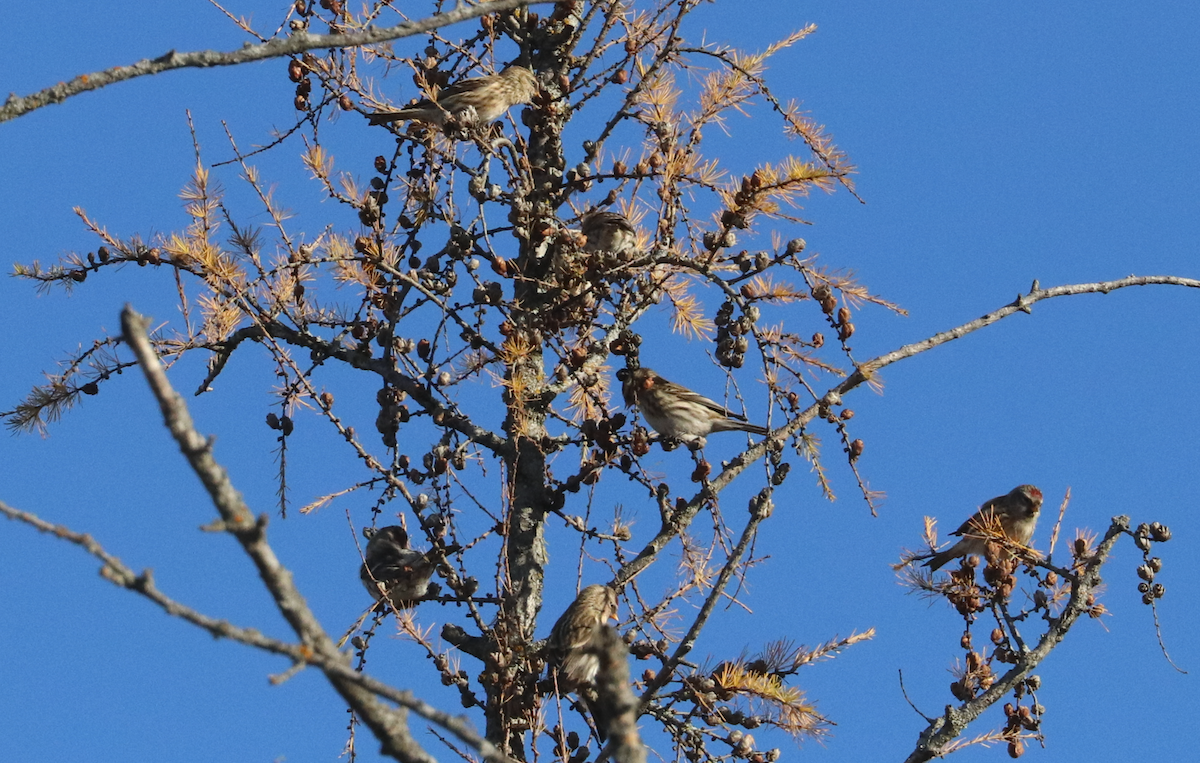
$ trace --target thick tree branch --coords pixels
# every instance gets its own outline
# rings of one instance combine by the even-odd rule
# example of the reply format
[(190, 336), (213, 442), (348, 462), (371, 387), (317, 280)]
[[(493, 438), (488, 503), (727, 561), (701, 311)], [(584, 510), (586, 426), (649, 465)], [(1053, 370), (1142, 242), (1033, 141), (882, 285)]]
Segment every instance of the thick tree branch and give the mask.
[(618, 763), (647, 763), (646, 749), (637, 730), (638, 700), (632, 690), (628, 662), (628, 650), (615, 629), (609, 626), (603, 626), (592, 648), (600, 659), (600, 666), (596, 682), (597, 701), (603, 709), (602, 715), (607, 722), (605, 731), (609, 740), (608, 745), (598, 759), (598, 763), (606, 756)]
[(353, 47), (375, 44), (422, 34), (457, 23), (493, 13), (508, 11), (521, 6), (544, 3), (550, 0), (491, 0), (471, 6), (461, 2), (452, 10), (416, 22), (406, 22), (395, 26), (352, 33), (320, 35), (302, 32), (256, 45), (246, 44), (240, 50), (225, 52), (209, 50), (180, 53), (172, 50), (154, 59), (144, 59), (129, 66), (117, 66), (109, 69), (82, 75), (24, 97), (11, 94), (0, 110), (0, 122), (8, 121), (45, 106), (63, 101), (70, 97), (122, 81), (175, 69), (237, 65), (297, 54), (310, 50)]
[(0, 501), (0, 513), (15, 521), (23, 522), (41, 531), (78, 545), (103, 562), (100, 573), (102, 577), (119, 586), (135, 592), (149, 599), (165, 611), (207, 631), (216, 638), (226, 638), (288, 658), (298, 665), (311, 665), (361, 686), (374, 694), (394, 702), (447, 729), (465, 743), (480, 750), (485, 760), (495, 763), (513, 763), (476, 732), (465, 718), (452, 716), (414, 697), (411, 692), (394, 688), (349, 667), (341, 655), (331, 658), (316, 653), (300, 644), (294, 644), (267, 637), (255, 629), (236, 626), (227, 621), (209, 617), (167, 596), (158, 589), (149, 570), (137, 574), (117, 557), (110, 554), (90, 535), (73, 531), (62, 525), (53, 524), (31, 513), (18, 510)]
[[(125, 341), (135, 355), (159, 404), (166, 425), (208, 493), (221, 518), (222, 527), (236, 538), (254, 564), (280, 612), (306, 648), (323, 661), (346, 664), (332, 639), (324, 630), (294, 584), (291, 573), (280, 562), (266, 539), (266, 514), (256, 521), (224, 469), (212, 456), (211, 443), (196, 430), (183, 399), (171, 386), (146, 334), (147, 321), (127, 305), (120, 315)], [(416, 743), (408, 728), (406, 710), (392, 708), (378, 701), (374, 694), (332, 670), (326, 670), (324, 675), (381, 742), (384, 753), (406, 763), (434, 763), (434, 759)]]

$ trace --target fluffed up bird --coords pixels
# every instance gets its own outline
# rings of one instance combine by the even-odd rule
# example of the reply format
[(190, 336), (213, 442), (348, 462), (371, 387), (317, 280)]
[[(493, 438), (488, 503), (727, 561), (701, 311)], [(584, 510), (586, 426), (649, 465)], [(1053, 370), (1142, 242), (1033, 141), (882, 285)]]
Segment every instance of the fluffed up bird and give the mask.
[(571, 297), (584, 298), (572, 307), (581, 308), (585, 314), (595, 305), (595, 295), (591, 293), (595, 282), (614, 268), (626, 263), (636, 248), (637, 231), (625, 215), (615, 212), (593, 208), (581, 215), (579, 235), (566, 236), (555, 250), (553, 258), (553, 275), (556, 282)]
[[(951, 560), (968, 555), (985, 555), (989, 539), (995, 537), (996, 525), (1010, 541), (1025, 546), (1032, 538), (1043, 500), (1043, 494), (1037, 487), (1030, 485), (1020, 485), (1005, 495), (988, 500), (952, 534), (963, 538), (949, 548), (934, 555), (924, 564), (932, 570), (937, 570)], [(1003, 558), (1008, 558), (1011, 554), (1005, 551)]]
[(386, 526), (378, 529), (368, 527), (363, 529), (363, 534), (368, 540), (364, 554), (364, 562), (360, 569), (360, 579), (375, 600), (385, 599), (396, 608), (412, 607), (426, 594), (437, 563), (424, 553), (409, 548), (408, 533), (400, 526)]
[(583, 215), (580, 222), (582, 233), (586, 239), (581, 251), (588, 252), (605, 252), (620, 256), (632, 251), (636, 245), (637, 231), (625, 215), (616, 212), (593, 208)]
[(627, 406), (636, 406), (653, 429), (664, 437), (686, 440), (704, 437), (713, 432), (740, 430), (759, 435), (766, 435), (769, 431), (764, 427), (750, 423), (742, 415), (732, 412), (714, 401), (684, 387), (666, 380), (650, 369), (642, 367), (628, 372), (623, 382), (622, 391)]
[(513, 64), (496, 74), (462, 80), (439, 91), (433, 99), (426, 98), (415, 104), (393, 112), (379, 112), (369, 116), (369, 123), (373, 125), (408, 120), (417, 120), (442, 127), (449, 117), (465, 126), (485, 125), (499, 118), (512, 106), (531, 102), (539, 89), (537, 78), (529, 68)]
[(617, 609), (617, 592), (608, 586), (596, 584), (585, 587), (555, 623), (548, 639), (548, 660), (552, 673), (557, 676), (557, 683), (560, 694), (593, 686), (599, 669), (599, 658), (590, 651), (602, 627), (610, 621), (616, 619)]

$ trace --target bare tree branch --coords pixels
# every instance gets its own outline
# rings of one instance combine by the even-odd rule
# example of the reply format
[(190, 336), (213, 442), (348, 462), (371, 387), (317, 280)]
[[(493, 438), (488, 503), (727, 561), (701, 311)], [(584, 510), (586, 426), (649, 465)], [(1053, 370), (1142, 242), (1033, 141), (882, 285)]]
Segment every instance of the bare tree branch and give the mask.
[(717, 475), (681, 509), (674, 512), (642, 550), (619, 570), (613, 584), (623, 584), (652, 564), (671, 539), (684, 530), (704, 505), (710, 492), (719, 493), (743, 471), (770, 452), (772, 441), (784, 441), (814, 420), (820, 411), (840, 402), (842, 395), (869, 381), (874, 372), (884, 367), (916, 355), (995, 323), (1019, 311), (1028, 313), (1035, 302), (1057, 297), (1091, 293), (1107, 293), (1124, 287), (1150, 285), (1176, 285), (1200, 289), (1200, 280), (1171, 276), (1130, 276), (1123, 279), (1102, 282), (1066, 285), (1044, 289), (1039, 289), (1036, 281), (1029, 294), (1019, 295), (1016, 301), (974, 320), (916, 343), (912, 343), (862, 363), (858, 370), (827, 392), (820, 401), (811, 405), (784, 426), (772, 432), (770, 437), (729, 460), (728, 465)]
[[(910, 344), (866, 362), (860, 366), (861, 371), (852, 376), (836, 389), (840, 393), (857, 386), (869, 378), (869, 374), (883, 367), (912, 356), (990, 325), (1017, 312), (1031, 313), (1032, 306), (1037, 302), (1058, 297), (1092, 293), (1107, 294), (1118, 289), (1134, 286), (1157, 285), (1176, 285), (1200, 289), (1200, 280), (1174, 276), (1130, 276), (1120, 279), (1093, 283), (1073, 284), (1041, 289), (1038, 281), (1034, 281), (1029, 293), (1018, 295), (1016, 300), (1008, 305), (948, 331), (940, 333), (920, 342)], [(867, 376), (859, 378), (865, 371)]]
[(741, 568), (741, 562), (757, 532), (759, 525), (772, 514), (774, 506), (770, 490), (765, 489), (750, 500), (750, 517), (735, 548), (730, 555), (690, 628), (677, 647), (653, 680), (649, 681), (640, 701), (642, 710), (648, 706), (657, 691), (667, 684), (682, 661), (694, 646), (704, 626), (721, 598), (726, 595), (725, 590), (737, 571)]
[(298, 666), (312, 665), (327, 673), (361, 686), (372, 693), (396, 703), (445, 728), (464, 742), (480, 750), (486, 760), (498, 763), (513, 763), (473, 729), (466, 719), (453, 716), (418, 699), (409, 691), (397, 689), (352, 669), (340, 653), (331, 659), (300, 644), (293, 644), (268, 637), (255, 629), (236, 626), (227, 621), (209, 617), (169, 597), (158, 589), (149, 570), (137, 574), (117, 557), (110, 554), (90, 535), (73, 531), (66, 527), (46, 521), (34, 514), (16, 509), (0, 501), (0, 513), (15, 521), (23, 522), (39, 530), (80, 546), (103, 562), (100, 573), (106, 580), (148, 598), (170, 615), (179, 617), (207, 631), (216, 638), (226, 638), (291, 659)]
[[(171, 386), (146, 334), (147, 320), (127, 305), (121, 315), (124, 339), (134, 353), (160, 406), (166, 425), (208, 493), (221, 518), (221, 527), (236, 538), (253, 562), (282, 615), (300, 638), (304, 649), (313, 655), (309, 662), (321, 661), (325, 674), (334, 687), (382, 743), (383, 752), (405, 763), (434, 763), (434, 758), (418, 745), (408, 729), (406, 710), (390, 708), (378, 701), (373, 693), (331, 666), (342, 663), (346, 672), (352, 672), (330, 636), (323, 629), (295, 586), (291, 574), (279, 561), (266, 539), (266, 514), (261, 515), (256, 521), (224, 469), (212, 456), (211, 443), (195, 429), (183, 399)], [(502, 756), (492, 756), (495, 761), (505, 760)]]
[(521, 6), (549, 2), (549, 0), (489, 0), (473, 6), (461, 2), (452, 10), (415, 22), (406, 22), (395, 26), (352, 33), (319, 35), (302, 32), (256, 45), (246, 45), (238, 50), (226, 52), (208, 50), (179, 53), (174, 49), (154, 59), (143, 59), (129, 66), (120, 66), (79, 76), (24, 97), (11, 94), (0, 109), (0, 122), (9, 121), (42, 107), (63, 101), (70, 97), (123, 81), (176, 69), (237, 65), (302, 53), (309, 50), (352, 47), (375, 44), (417, 35), (492, 13), (508, 11)]
[[(637, 729), (638, 701), (631, 688), (628, 660), (628, 650), (614, 628), (605, 625), (601, 630), (594, 648), (601, 662), (596, 687), (598, 702), (603, 708), (603, 716), (607, 722), (606, 734), (610, 740), (606, 749), (607, 756), (618, 763), (646, 763), (646, 751)], [(603, 753), (598, 760), (605, 758)]]

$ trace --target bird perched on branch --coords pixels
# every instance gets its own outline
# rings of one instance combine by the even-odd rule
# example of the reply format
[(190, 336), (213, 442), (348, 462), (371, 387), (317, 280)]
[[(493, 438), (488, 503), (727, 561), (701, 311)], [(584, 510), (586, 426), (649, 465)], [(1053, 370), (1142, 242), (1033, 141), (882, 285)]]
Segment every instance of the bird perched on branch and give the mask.
[(769, 431), (764, 427), (750, 423), (742, 415), (732, 412), (714, 401), (673, 382), (668, 381), (650, 369), (642, 367), (627, 372), (622, 385), (623, 397), (628, 407), (636, 405), (652, 428), (664, 437), (686, 440), (704, 437), (713, 432), (740, 430), (759, 435), (766, 435)]
[(599, 668), (599, 658), (591, 651), (601, 628), (611, 620), (616, 620), (617, 608), (617, 592), (608, 586), (597, 584), (585, 587), (555, 623), (548, 640), (548, 662), (557, 679), (557, 683), (560, 694), (594, 685)]
[(513, 65), (496, 74), (462, 80), (440, 90), (433, 99), (425, 98), (417, 103), (394, 112), (379, 112), (369, 116), (369, 123), (373, 125), (408, 120), (417, 120), (442, 127), (449, 118), (465, 126), (485, 125), (499, 118), (512, 106), (531, 102), (539, 89), (536, 77), (528, 67)]
[(600, 741), (606, 740), (612, 710), (598, 700), (595, 686), (600, 667), (600, 658), (597, 652), (602, 632), (610, 620), (616, 621), (617, 605), (617, 592), (608, 586), (596, 584), (585, 587), (552, 627), (547, 646), (549, 674), (559, 695), (573, 692), (577, 695), (579, 710), (591, 715)]
[(562, 289), (564, 298), (560, 309), (561, 317), (569, 324), (591, 323), (594, 319), (597, 294), (606, 293), (603, 283), (613, 269), (626, 264), (636, 249), (637, 235), (636, 229), (624, 215), (616, 212), (592, 208), (581, 216), (579, 232), (571, 231), (561, 238), (552, 258), (552, 274), (554, 282)]
[(582, 247), (583, 252), (605, 252), (620, 256), (632, 251), (636, 245), (637, 231), (626, 216), (616, 212), (594, 208), (583, 214), (580, 221), (581, 231), (586, 240)]
[[(410, 548), (407, 532), (400, 526), (388, 526), (376, 529), (368, 527), (363, 529), (363, 534), (368, 540), (364, 555), (364, 562), (360, 569), (360, 578), (368, 591), (377, 602), (384, 599), (397, 608), (412, 607), (426, 595), (437, 563), (435, 558)], [(446, 549), (446, 553), (451, 553), (458, 548), (453, 546)]]
[[(1030, 485), (1020, 485), (1005, 495), (988, 500), (952, 534), (963, 538), (949, 548), (933, 555), (924, 564), (932, 570), (938, 569), (953, 559), (973, 554), (985, 556), (989, 542), (994, 543), (1001, 534), (1011, 542), (1025, 546), (1032, 538), (1043, 500), (1043, 494), (1037, 487)], [(1012, 553), (1005, 550), (1003, 558), (1008, 558)]]

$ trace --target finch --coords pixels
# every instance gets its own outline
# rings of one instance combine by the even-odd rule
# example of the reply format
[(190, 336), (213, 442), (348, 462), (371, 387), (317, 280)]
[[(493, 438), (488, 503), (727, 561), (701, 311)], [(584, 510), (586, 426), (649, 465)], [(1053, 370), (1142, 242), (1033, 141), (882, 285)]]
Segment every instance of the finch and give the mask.
[(413, 606), (426, 594), (436, 563), (424, 554), (408, 547), (408, 536), (405, 530), (397, 525), (378, 528), (364, 528), (363, 533), (368, 540), (364, 555), (364, 562), (360, 569), (360, 578), (368, 591), (377, 602), (385, 598), (393, 607), (402, 608)]
[(1004, 536), (1014, 543), (1027, 545), (1032, 537), (1043, 500), (1043, 494), (1037, 487), (1030, 485), (1020, 485), (1005, 495), (996, 497), (986, 502), (952, 534), (963, 538), (949, 548), (934, 555), (924, 564), (932, 570), (937, 570), (951, 560), (972, 554), (985, 556), (989, 538), (994, 538), (997, 523)]
[(610, 620), (616, 620), (617, 606), (617, 592), (608, 586), (597, 584), (585, 587), (555, 623), (548, 640), (549, 665), (557, 677), (559, 692), (564, 693), (593, 686), (599, 669), (599, 658), (591, 652), (601, 628)]
[(608, 271), (625, 263), (636, 246), (636, 230), (627, 218), (620, 213), (593, 208), (582, 215), (580, 225), (583, 242), (561, 245), (555, 251), (553, 259), (553, 274), (556, 282), (571, 297), (576, 298), (577, 304), (572, 307), (582, 308), (585, 313), (594, 305), (595, 295), (587, 293), (593, 290), (596, 279)]
[(757, 435), (766, 435), (769, 431), (764, 427), (749, 423), (744, 416), (730, 411), (714, 401), (677, 384), (668, 381), (648, 368), (639, 368), (628, 372), (622, 386), (623, 396), (627, 406), (632, 407), (636, 405), (650, 426), (663, 437), (687, 440), (704, 437), (713, 432), (740, 430)]
[(629, 252), (635, 247), (637, 237), (636, 230), (627, 218), (620, 213), (593, 208), (584, 214), (581, 219), (581, 231), (587, 239), (581, 250), (587, 252), (606, 252), (615, 255), (623, 255)]
[(373, 125), (414, 119), (441, 127), (450, 118), (464, 125), (486, 125), (499, 118), (512, 106), (531, 102), (539, 89), (536, 77), (530, 69), (523, 66), (513, 65), (496, 74), (462, 80), (439, 91), (433, 100), (426, 98), (411, 106), (392, 112), (378, 112), (369, 116), (369, 123)]

